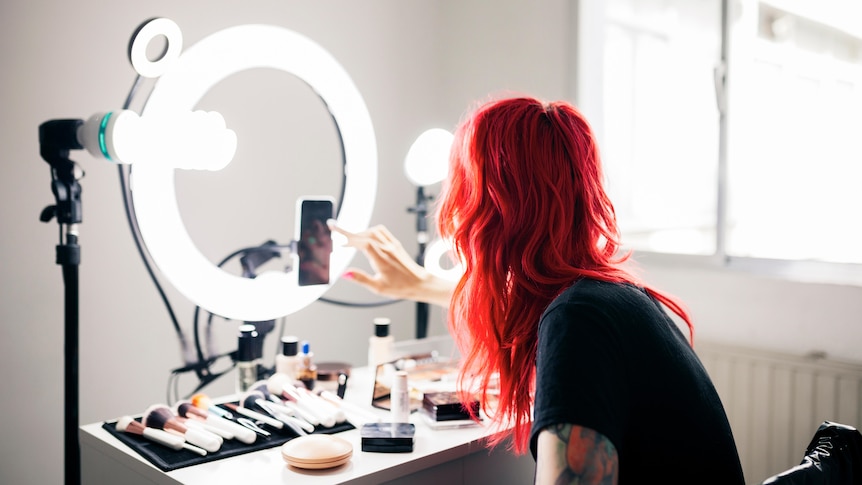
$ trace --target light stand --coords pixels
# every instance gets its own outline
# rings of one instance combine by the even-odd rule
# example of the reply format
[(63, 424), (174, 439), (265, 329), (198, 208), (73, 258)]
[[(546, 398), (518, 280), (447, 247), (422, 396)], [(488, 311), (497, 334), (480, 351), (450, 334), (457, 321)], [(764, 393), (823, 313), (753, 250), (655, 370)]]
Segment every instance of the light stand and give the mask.
[[(417, 189), (416, 205), (408, 208), (408, 212), (416, 214), (416, 224), (418, 248), (418, 253), (416, 257), (416, 261), (420, 266), (424, 266), (425, 262), (425, 254), (428, 241), (428, 230), (427, 226), (428, 202), (432, 197), (425, 194), (424, 187), (420, 185)], [(416, 339), (423, 339), (427, 337), (427, 331), (429, 316), (429, 304), (424, 302), (416, 302)]]
[(60, 241), (56, 248), (56, 263), (61, 265), (65, 289), (64, 368), (64, 444), (65, 483), (69, 485), (81, 483), (79, 428), (79, 374), (78, 369), (79, 347), (79, 280), (80, 250), (77, 227), (82, 220), (81, 188), (78, 182), (79, 175), (76, 164), (69, 158), (69, 149), (83, 149), (77, 139), (77, 130), (84, 120), (52, 120), (41, 124), (39, 128), (40, 152), (43, 159), (51, 165), (52, 188), (57, 204), (45, 208), (40, 215), (41, 222), (48, 222), (56, 216), (60, 229)]

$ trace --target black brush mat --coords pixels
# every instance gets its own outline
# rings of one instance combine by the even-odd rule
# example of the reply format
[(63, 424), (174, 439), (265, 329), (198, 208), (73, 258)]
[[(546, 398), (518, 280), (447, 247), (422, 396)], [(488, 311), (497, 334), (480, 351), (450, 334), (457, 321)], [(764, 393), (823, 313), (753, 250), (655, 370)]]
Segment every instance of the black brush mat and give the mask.
[[(298, 436), (295, 432), (286, 427), (280, 431), (264, 424), (261, 427), (272, 434), (268, 437), (259, 435), (253, 444), (246, 444), (234, 439), (225, 440), (219, 451), (202, 456), (185, 449), (174, 450), (136, 435), (116, 430), (117, 420), (103, 422), (102, 428), (121, 441), (158, 468), (166, 472), (185, 467), (213, 461), (278, 446)], [(346, 421), (329, 428), (317, 426), (313, 434), (334, 434), (356, 428), (350, 423)], [(137, 422), (141, 420), (140, 416), (136, 418)]]

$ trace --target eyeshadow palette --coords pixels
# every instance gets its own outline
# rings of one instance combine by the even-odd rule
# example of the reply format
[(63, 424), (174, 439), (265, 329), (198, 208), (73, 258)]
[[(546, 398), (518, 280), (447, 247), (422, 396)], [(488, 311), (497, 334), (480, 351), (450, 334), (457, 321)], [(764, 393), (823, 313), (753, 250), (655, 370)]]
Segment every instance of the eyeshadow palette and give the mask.
[(472, 409), (474, 414), (478, 414), (479, 408), (479, 401), (476, 399), (470, 401), (466, 407), (456, 392), (436, 392), (434, 393), (425, 393), (423, 397), (422, 411), (433, 420), (438, 421), (461, 420), (470, 419), (470, 414), (469, 410)]

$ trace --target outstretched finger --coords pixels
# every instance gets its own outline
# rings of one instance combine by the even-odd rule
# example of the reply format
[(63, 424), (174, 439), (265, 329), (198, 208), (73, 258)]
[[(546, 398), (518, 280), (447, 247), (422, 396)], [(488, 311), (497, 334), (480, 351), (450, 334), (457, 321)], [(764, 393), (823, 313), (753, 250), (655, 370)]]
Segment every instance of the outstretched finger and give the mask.
[(355, 247), (360, 249), (364, 249), (367, 246), (369, 239), (365, 233), (355, 233), (344, 229), (337, 225), (337, 221), (333, 219), (328, 219), (327, 224), (328, 228), (333, 232), (340, 234), (346, 238), (346, 242), (344, 245), (348, 247)]

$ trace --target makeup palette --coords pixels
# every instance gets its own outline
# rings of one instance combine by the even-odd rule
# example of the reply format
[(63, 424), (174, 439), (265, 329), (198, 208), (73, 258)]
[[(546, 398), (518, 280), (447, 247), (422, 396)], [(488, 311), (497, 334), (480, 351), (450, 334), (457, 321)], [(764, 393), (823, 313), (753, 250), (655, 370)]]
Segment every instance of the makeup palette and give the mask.
[(367, 423), (362, 426), (360, 431), (361, 441), (361, 448), (363, 452), (396, 453), (408, 453), (413, 451), (415, 436), (415, 425), (411, 423), (397, 423), (380, 422), (376, 423)]

